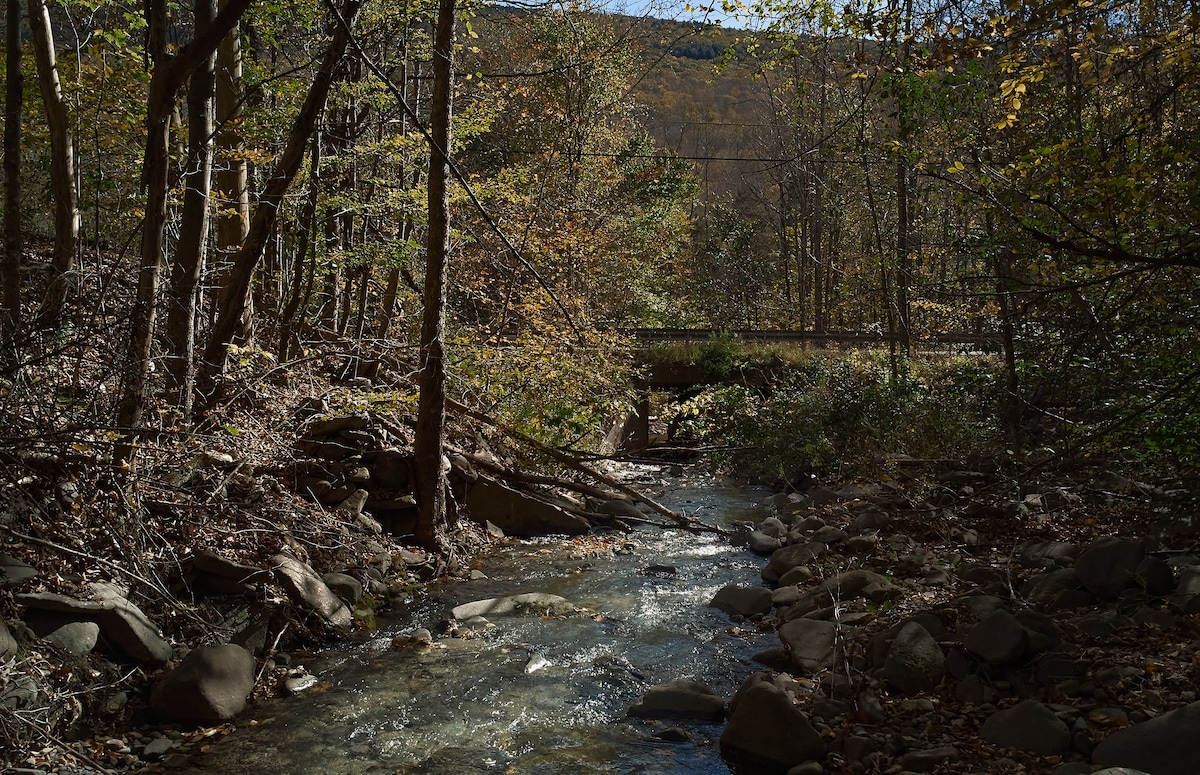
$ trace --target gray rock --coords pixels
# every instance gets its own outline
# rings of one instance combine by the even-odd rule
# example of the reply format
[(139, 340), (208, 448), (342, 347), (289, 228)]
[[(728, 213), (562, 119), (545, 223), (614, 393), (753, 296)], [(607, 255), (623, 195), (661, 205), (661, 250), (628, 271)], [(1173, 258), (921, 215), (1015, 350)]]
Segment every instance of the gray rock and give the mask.
[(771, 590), (762, 587), (756, 588), (744, 587), (737, 585), (727, 585), (717, 592), (709, 605), (731, 615), (739, 615), (745, 617), (749, 617), (768, 613), (773, 608), (773, 599)]
[(36, 578), (38, 574), (35, 568), (20, 560), (0, 553), (0, 589), (15, 589), (23, 583)]
[(327, 586), (344, 601), (351, 606), (357, 604), (363, 595), (363, 586), (359, 580), (347, 574), (338, 572), (331, 572), (322, 575), (322, 579)]
[(780, 539), (767, 534), (761, 531), (754, 531), (749, 534), (747, 541), (747, 547), (752, 551), (758, 554), (769, 555), (781, 547)]
[(779, 581), (787, 572), (796, 567), (805, 565), (822, 554), (825, 550), (824, 545), (815, 545), (804, 543), (785, 546), (773, 552), (768, 563), (761, 572), (762, 578), (769, 582)]
[(891, 687), (903, 693), (909, 694), (934, 690), (944, 677), (944, 655), (937, 643), (925, 628), (916, 622), (911, 621), (904, 624), (894, 638), (885, 658), (882, 675)]
[(273, 556), (270, 561), (273, 565), (276, 579), (293, 601), (308, 606), (336, 627), (344, 628), (349, 627), (352, 621), (352, 612), (311, 567), (292, 556), (282, 553)]
[(335, 508), (347, 511), (350, 515), (355, 516), (360, 515), (366, 504), (370, 494), (364, 489), (357, 489), (339, 503)]
[(464, 505), (470, 517), (478, 523), (491, 522), (509, 535), (526, 537), (553, 534), (581, 535), (588, 532), (592, 526), (586, 520), (555, 505), (522, 493), (496, 481), (480, 476), (467, 491)]
[(1056, 622), (1049, 616), (1027, 609), (1016, 612), (1015, 617), (1026, 630), (1028, 637), (1028, 654), (1039, 654), (1055, 650), (1062, 643), (1062, 633)]
[(823, 741), (806, 716), (783, 690), (766, 680), (752, 678), (740, 689), (731, 705), (730, 718), (720, 738), (720, 750), (723, 757), (748, 772), (760, 771), (753, 768), (769, 768), (768, 771), (783, 770), (808, 762), (822, 760), (826, 753)]
[(568, 615), (575, 612), (575, 607), (569, 600), (556, 595), (545, 593), (525, 593), (481, 600), (458, 605), (451, 609), (450, 614), (456, 620), (465, 621), (478, 616), (482, 617), (504, 615)]
[(102, 599), (86, 601), (52, 593), (29, 593), (14, 595), (14, 601), (30, 609), (70, 614), (80, 621), (89, 620), (97, 623), (105, 637), (126, 654), (141, 663), (151, 665), (163, 664), (170, 659), (172, 652), (170, 644), (163, 640), (156, 625), (139, 609), (132, 603), (109, 590)]
[(157, 684), (151, 694), (151, 705), (155, 712), (165, 719), (205, 722), (222, 722), (231, 720), (243, 710), (254, 685), (254, 658), (247, 650), (232, 644), (214, 646), (202, 646), (191, 651), (180, 663)]
[(834, 666), (838, 653), (838, 625), (829, 621), (809, 619), (796, 619), (786, 623), (779, 628), (779, 637), (790, 654), (793, 664), (809, 672), (814, 672)]
[(705, 721), (721, 721), (725, 716), (724, 699), (704, 684), (687, 680), (676, 680), (655, 686), (648, 690), (635, 705), (629, 709), (628, 715), (641, 718), (666, 719), (693, 719)]
[(1113, 537), (1104, 537), (1093, 542), (1080, 554), (1074, 566), (1076, 575), (1085, 588), (1097, 597), (1106, 598), (1116, 597), (1120, 592), (1134, 582), (1137, 569), (1145, 555), (1144, 543), (1138, 540)]
[(167, 737), (157, 737), (145, 745), (141, 751), (140, 756), (147, 761), (156, 761), (160, 759), (176, 747), (176, 742)]
[(1101, 741), (1092, 753), (1092, 763), (1104, 767), (1122, 767), (1145, 771), (1154, 775), (1196, 775), (1198, 768), (1196, 741), (1200, 736), (1200, 702), (1195, 702), (1118, 732)]
[(981, 726), (981, 735), (984, 740), (999, 746), (1041, 755), (1056, 755), (1066, 753), (1071, 748), (1071, 734), (1067, 725), (1046, 706), (1034, 700), (1027, 700), (1014, 707), (994, 713)]
[(1200, 613), (1200, 567), (1191, 566), (1181, 569), (1174, 592), (1171, 597), (1171, 605), (1186, 614)]
[(368, 428), (370, 423), (369, 418), (365, 415), (357, 414), (312, 421), (305, 430), (305, 435), (309, 437), (336, 437), (341, 431), (356, 430), (362, 430)]
[(806, 591), (798, 602), (787, 609), (783, 614), (783, 618), (787, 620), (798, 618), (822, 608), (856, 599), (863, 598), (878, 604), (886, 601), (899, 590), (885, 578), (874, 572), (861, 569), (857, 569), (839, 574)]
[(195, 569), (216, 576), (244, 584), (262, 583), (270, 581), (270, 572), (259, 568), (238, 563), (209, 550), (202, 550), (196, 552), (192, 560)]
[(1077, 577), (1073, 568), (1059, 568), (1038, 574), (1029, 578), (1021, 588), (1021, 594), (1030, 604), (1040, 607), (1054, 610), (1056, 602), (1060, 600), (1064, 593), (1083, 589), (1082, 585)]
[(15, 638), (10, 631), (5, 621), (0, 617), (0, 661), (4, 660), (11, 656), (15, 656), (19, 650), (19, 646)]
[(1015, 556), (1018, 562), (1027, 567), (1039, 567), (1068, 564), (1075, 559), (1079, 552), (1078, 546), (1069, 542), (1031, 540), (1021, 545), (1017, 550)]
[(792, 568), (779, 578), (777, 584), (782, 587), (803, 584), (814, 579), (814, 574), (808, 566), (803, 565)]
[(965, 648), (989, 664), (996, 665), (1010, 664), (1018, 661), (1026, 655), (1029, 643), (1028, 632), (1016, 618), (1005, 609), (997, 608), (970, 629), (964, 642)]
[(43, 640), (78, 656), (89, 654), (95, 647), (100, 633), (100, 626), (94, 622), (86, 621), (66, 623), (43, 636)]
[(769, 537), (778, 539), (787, 533), (787, 528), (783, 521), (776, 517), (768, 517), (759, 524), (757, 531)]
[(380, 450), (375, 460), (372, 470), (371, 478), (374, 485), (383, 489), (404, 491), (410, 487), (411, 475), (408, 456), (400, 451), (390, 449)]
[(813, 542), (829, 545), (844, 542), (847, 537), (846, 532), (836, 527), (827, 525), (814, 532), (811, 538)]

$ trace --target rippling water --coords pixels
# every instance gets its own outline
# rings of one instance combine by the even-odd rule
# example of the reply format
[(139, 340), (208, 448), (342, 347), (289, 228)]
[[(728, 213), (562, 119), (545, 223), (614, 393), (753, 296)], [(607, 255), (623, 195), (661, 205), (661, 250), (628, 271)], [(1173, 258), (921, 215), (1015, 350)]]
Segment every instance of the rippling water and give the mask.
[[(378, 643), (417, 627), (433, 627), (450, 606), (476, 599), (525, 592), (547, 592), (563, 596), (590, 612), (568, 618), (494, 617), (495, 628), (472, 640), (440, 639), (437, 648), (423, 651), (373, 648), (369, 643), (344, 651), (323, 653), (305, 665), (323, 681), (318, 689), (251, 707), (247, 716), (257, 722), (218, 742), (196, 762), (199, 771), (262, 775), (277, 773), (429, 773), (435, 775), (474, 773), (729, 773), (716, 748), (721, 725), (685, 723), (692, 739), (670, 744), (653, 736), (670, 724), (627, 719), (626, 712), (649, 686), (678, 678), (703, 681), (728, 699), (744, 676), (754, 669), (749, 654), (773, 644), (773, 639), (734, 628), (727, 615), (706, 606), (714, 593), (727, 583), (759, 584), (760, 559), (718, 537), (646, 527), (628, 537), (629, 549), (613, 553), (589, 551), (588, 542), (515, 542), (484, 558), (482, 568), (489, 579), (433, 586), (399, 618), (379, 620)], [(669, 479), (659, 500), (714, 525), (761, 517), (754, 508), (763, 493), (733, 488), (712, 479)], [(675, 574), (646, 572), (651, 565), (671, 566)]]

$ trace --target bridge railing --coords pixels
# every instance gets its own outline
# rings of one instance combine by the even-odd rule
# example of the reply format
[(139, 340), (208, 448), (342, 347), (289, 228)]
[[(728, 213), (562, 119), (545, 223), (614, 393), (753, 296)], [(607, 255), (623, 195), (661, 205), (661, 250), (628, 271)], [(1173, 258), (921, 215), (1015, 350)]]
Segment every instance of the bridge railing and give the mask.
[[(741, 329), (737, 330), (647, 328), (628, 328), (621, 331), (643, 343), (668, 342), (704, 342), (720, 336), (731, 336), (746, 342), (776, 342), (865, 345), (887, 343), (890, 339), (885, 333), (845, 331), (823, 332), (797, 331), (768, 329), (764, 330)], [(978, 333), (968, 334), (946, 333), (912, 338), (915, 343), (938, 344), (965, 344), (983, 346), (993, 346), (1001, 343), (1002, 338), (1000, 333)]]

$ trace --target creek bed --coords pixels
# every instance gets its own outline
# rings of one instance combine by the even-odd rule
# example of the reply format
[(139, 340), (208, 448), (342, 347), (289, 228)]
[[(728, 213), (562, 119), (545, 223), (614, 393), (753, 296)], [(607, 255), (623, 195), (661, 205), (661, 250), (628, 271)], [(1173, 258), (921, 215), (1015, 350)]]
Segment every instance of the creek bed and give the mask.
[[(755, 668), (750, 655), (777, 642), (774, 638), (737, 625), (707, 603), (724, 584), (759, 585), (760, 559), (714, 535), (646, 527), (623, 538), (514, 541), (480, 558), (488, 579), (430, 585), (417, 600), (394, 617), (380, 617), (373, 642), (319, 654), (304, 663), (321, 681), (318, 687), (294, 697), (256, 704), (246, 714), (253, 722), (214, 744), (196, 762), (196, 771), (263, 775), (305, 773), (424, 773), (454, 775), (485, 772), (578, 775), (590, 773), (729, 773), (716, 748), (722, 725), (681, 722), (691, 739), (670, 743), (654, 736), (672, 723), (627, 719), (626, 712), (649, 686), (679, 678), (701, 681), (728, 699), (744, 677)], [(585, 611), (567, 618), (493, 617), (495, 627), (472, 639), (442, 638), (434, 649), (386, 649), (378, 646), (417, 627), (433, 627), (452, 605), (478, 599), (526, 592), (544, 592), (563, 596)], [(715, 526), (758, 517), (763, 492), (740, 489), (708, 477), (668, 478), (654, 493), (665, 504)]]

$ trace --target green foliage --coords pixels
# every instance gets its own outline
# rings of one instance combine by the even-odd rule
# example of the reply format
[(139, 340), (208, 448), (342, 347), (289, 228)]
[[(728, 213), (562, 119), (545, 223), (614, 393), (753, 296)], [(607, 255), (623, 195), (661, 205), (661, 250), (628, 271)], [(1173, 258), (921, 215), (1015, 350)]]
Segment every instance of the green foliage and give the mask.
[(737, 361), (740, 348), (740, 339), (730, 333), (722, 333), (713, 336), (710, 340), (701, 345), (697, 354), (695, 363), (700, 367), (702, 376), (706, 381), (715, 383), (723, 380), (731, 374)]
[(744, 386), (715, 387), (680, 406), (675, 419), (684, 430), (733, 449), (724, 455), (723, 466), (741, 475), (779, 481), (847, 466), (877, 464), (889, 454), (906, 454), (916, 457), (955, 457), (996, 448), (994, 386), (996, 363), (953, 359), (915, 362), (903, 377), (892, 379), (885, 351), (860, 351), (841, 356), (818, 356), (793, 369), (766, 395)]

